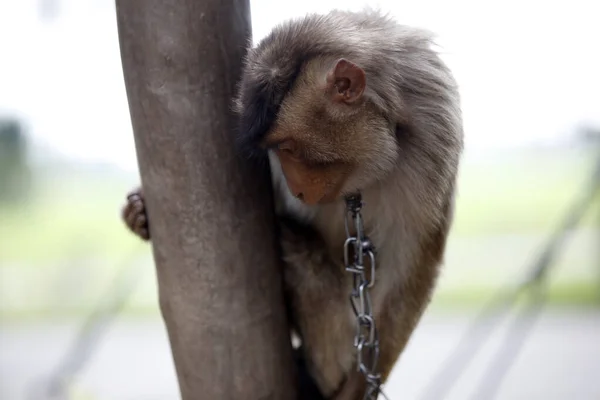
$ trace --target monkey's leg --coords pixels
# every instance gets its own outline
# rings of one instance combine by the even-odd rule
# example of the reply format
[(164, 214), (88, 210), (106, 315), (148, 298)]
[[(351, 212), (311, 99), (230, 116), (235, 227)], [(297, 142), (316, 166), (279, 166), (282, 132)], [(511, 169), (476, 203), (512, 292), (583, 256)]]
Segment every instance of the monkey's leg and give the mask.
[(324, 398), (330, 398), (339, 389), (352, 367), (354, 358), (353, 337), (354, 333), (351, 318), (351, 310), (348, 298), (351, 288), (350, 276), (345, 273), (342, 263), (337, 263), (333, 261), (320, 235), (311, 227), (302, 224), (292, 218), (280, 217), (280, 237), (283, 254), (285, 287), (292, 324), (298, 332), (302, 342), (301, 349), (308, 374), (316, 383)]
[(141, 188), (138, 188), (131, 191), (127, 196), (127, 201), (122, 209), (121, 216), (127, 227), (136, 235), (144, 240), (150, 240), (150, 234), (144, 199), (143, 193)]

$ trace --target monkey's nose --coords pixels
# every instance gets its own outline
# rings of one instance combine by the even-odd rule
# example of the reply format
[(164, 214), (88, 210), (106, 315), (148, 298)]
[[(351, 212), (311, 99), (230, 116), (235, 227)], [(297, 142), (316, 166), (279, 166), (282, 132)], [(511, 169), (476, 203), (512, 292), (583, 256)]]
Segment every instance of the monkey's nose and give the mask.
[(318, 191), (304, 191), (302, 192), (298, 192), (295, 196), (296, 198), (305, 204), (310, 205), (314, 205), (318, 204), (323, 197), (323, 194)]

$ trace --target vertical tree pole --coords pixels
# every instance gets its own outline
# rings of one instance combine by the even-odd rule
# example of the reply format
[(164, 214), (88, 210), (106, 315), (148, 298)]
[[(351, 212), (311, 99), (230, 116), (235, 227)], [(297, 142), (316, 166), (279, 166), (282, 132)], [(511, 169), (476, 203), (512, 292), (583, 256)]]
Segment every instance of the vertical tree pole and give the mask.
[(231, 102), (250, 32), (249, 0), (117, 0), (117, 15), (122, 61), (139, 166), (150, 223), (158, 281), (160, 308), (166, 324), (183, 400), (216, 399), (294, 399), (291, 349), (284, 313), (281, 282), (275, 254), (271, 192), (267, 171), (247, 164), (235, 154), (232, 134), (234, 123), (230, 110)]

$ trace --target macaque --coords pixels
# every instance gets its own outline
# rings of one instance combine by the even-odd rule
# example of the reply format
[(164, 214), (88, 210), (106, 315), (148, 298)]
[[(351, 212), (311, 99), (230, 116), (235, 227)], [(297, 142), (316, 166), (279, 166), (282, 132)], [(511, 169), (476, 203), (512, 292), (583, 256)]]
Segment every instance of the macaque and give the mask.
[[(374, 11), (353, 12), (333, 11), (325, 15), (311, 15), (280, 24), (255, 47), (249, 49), (233, 108), (239, 119), (238, 143), (242, 152), (252, 157), (268, 159), (271, 167), (284, 269), (284, 278), (293, 329), (302, 342), (299, 351), (308, 376), (318, 389), (318, 395), (303, 397), (342, 400), (362, 400), (366, 387), (364, 376), (357, 370), (354, 343), (356, 320), (349, 302), (353, 279), (344, 267), (343, 250), (345, 239), (345, 196), (354, 193), (362, 194), (364, 227), (376, 251), (377, 277), (370, 291), (374, 316), (379, 335), (380, 355), (377, 370), (384, 383), (406, 345), (429, 301), (437, 279), (453, 214), (457, 171), (463, 144), (463, 130), (457, 85), (450, 71), (433, 48), (433, 36), (426, 31), (401, 25), (388, 16)], [(150, 239), (141, 191), (132, 193), (122, 213), (127, 225), (142, 238)]]

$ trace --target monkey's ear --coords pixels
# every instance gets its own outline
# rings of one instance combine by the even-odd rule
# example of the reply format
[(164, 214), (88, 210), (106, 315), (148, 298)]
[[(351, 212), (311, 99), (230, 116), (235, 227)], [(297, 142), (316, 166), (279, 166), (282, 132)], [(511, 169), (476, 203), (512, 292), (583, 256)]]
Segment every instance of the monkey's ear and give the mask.
[(366, 85), (366, 78), (364, 70), (355, 64), (347, 60), (342, 58), (336, 64), (328, 73), (326, 79), (328, 92), (333, 102), (342, 102), (348, 104), (354, 104), (359, 103), (362, 98)]

